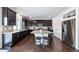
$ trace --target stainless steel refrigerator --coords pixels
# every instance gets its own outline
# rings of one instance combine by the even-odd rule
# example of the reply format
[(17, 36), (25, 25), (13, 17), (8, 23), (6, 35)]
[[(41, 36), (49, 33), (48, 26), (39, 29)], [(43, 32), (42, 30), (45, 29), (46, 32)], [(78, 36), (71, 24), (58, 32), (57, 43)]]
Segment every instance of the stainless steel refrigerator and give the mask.
[(62, 38), (63, 42), (72, 47), (75, 47), (75, 19), (71, 19), (69, 20), (63, 21), (62, 26)]

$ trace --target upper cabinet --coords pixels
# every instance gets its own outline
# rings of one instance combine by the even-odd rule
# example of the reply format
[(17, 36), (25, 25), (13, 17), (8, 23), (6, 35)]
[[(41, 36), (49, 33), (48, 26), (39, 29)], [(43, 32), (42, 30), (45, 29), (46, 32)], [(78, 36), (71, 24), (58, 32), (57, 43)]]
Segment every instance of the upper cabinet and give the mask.
[(23, 26), (27, 26), (27, 19), (26, 18), (22, 18), (22, 24)]
[(27, 26), (33, 26), (31, 25), (36, 26), (40, 26), (38, 25), (43, 26), (52, 26), (52, 20), (27, 20)]
[(12, 10), (6, 7), (2, 7), (2, 25), (16, 25), (16, 12), (15, 12)]

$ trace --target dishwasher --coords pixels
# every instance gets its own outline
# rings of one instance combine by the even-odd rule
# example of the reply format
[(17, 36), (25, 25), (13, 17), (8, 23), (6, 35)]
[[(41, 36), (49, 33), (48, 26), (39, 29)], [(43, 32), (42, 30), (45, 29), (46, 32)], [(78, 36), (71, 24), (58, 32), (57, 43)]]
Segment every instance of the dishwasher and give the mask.
[(12, 34), (10, 33), (11, 34), (7, 33), (9, 34), (3, 34), (3, 47), (11, 47), (12, 43)]

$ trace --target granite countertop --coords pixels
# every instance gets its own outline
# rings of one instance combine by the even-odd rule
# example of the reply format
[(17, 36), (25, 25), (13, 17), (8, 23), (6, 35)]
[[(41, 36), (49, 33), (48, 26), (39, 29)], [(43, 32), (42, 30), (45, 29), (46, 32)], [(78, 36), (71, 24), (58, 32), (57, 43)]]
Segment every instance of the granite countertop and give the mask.
[(21, 30), (12, 31), (4, 32), (3, 30), (2, 34), (10, 34), (19, 32), (27, 30), (28, 29), (23, 29)]

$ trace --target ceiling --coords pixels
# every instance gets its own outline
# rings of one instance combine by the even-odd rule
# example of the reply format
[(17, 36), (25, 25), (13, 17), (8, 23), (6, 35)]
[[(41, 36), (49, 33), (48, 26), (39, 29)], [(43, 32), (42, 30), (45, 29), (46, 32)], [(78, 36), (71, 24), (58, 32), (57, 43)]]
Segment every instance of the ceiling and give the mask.
[(26, 16), (34, 18), (39, 18), (52, 17), (52, 18), (59, 14), (63, 11), (69, 7), (18, 7), (18, 9), (22, 12), (24, 16)]

